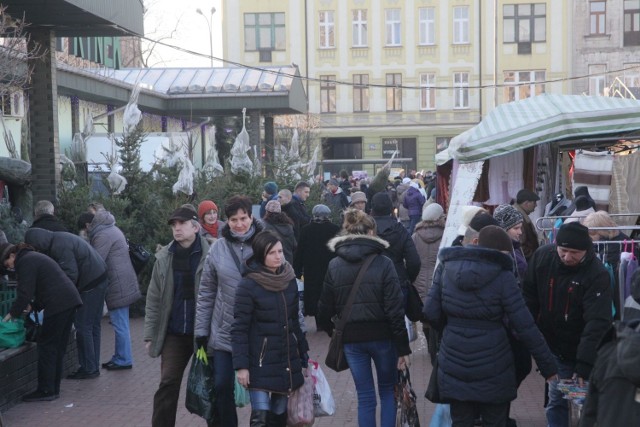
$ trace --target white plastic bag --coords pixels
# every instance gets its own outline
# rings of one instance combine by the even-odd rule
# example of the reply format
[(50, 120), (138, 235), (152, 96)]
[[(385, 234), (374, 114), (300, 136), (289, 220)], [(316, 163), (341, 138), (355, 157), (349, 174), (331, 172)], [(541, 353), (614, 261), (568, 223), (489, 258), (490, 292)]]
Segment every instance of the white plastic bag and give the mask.
[(314, 380), (314, 396), (313, 400), (314, 406), (314, 413), (315, 417), (332, 416), (335, 412), (335, 402), (328, 382), (318, 362), (311, 360), (308, 361), (309, 368), (308, 368), (311, 375)]
[(405, 315), (405, 323), (409, 339), (409, 343), (415, 341), (418, 337), (417, 331), (417, 327), (415, 322), (411, 322)]

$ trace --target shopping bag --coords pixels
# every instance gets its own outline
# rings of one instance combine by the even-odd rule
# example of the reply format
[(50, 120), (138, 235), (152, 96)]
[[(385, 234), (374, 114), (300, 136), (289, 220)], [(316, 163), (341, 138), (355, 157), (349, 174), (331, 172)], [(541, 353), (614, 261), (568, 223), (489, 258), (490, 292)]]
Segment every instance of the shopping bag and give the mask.
[(452, 423), (449, 404), (437, 404), (433, 415), (430, 422), (429, 427), (452, 427)]
[(328, 382), (318, 362), (309, 359), (308, 363), (309, 365), (308, 370), (314, 381), (314, 393), (313, 397), (314, 411), (314, 417), (332, 416), (335, 412), (335, 402)]
[(198, 415), (211, 423), (214, 418), (214, 393), (213, 370), (208, 361), (205, 349), (201, 346), (193, 356), (187, 382), (185, 405), (189, 412)]
[(314, 386), (314, 380), (310, 374), (309, 376), (305, 377), (303, 386), (295, 390), (289, 397), (287, 405), (287, 426), (311, 425), (314, 421), (314, 406), (313, 402)]
[(406, 315), (405, 318), (405, 325), (407, 330), (409, 342), (413, 342), (413, 341), (417, 340), (418, 336), (416, 323), (411, 321)]
[(25, 340), (25, 329), (23, 320), (19, 318), (15, 318), (5, 322), (0, 319), (0, 348), (16, 348), (23, 344)]
[(236, 407), (242, 408), (250, 403), (250, 396), (248, 390), (244, 387), (238, 382), (237, 376), (235, 376), (234, 393), (235, 403)]
[(398, 370), (398, 382), (395, 387), (395, 395), (397, 407), (396, 427), (420, 427), (420, 425), (416, 401), (417, 401), (417, 397), (411, 385), (409, 370), (410, 369), (406, 368), (403, 370)]

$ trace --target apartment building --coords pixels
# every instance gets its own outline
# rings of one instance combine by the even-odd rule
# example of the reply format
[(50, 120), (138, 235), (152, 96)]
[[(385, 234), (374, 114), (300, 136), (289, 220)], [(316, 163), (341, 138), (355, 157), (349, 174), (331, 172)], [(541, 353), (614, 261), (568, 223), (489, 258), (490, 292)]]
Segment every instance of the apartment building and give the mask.
[(319, 116), (324, 159), (360, 159), (373, 162), (362, 167), (354, 161), (346, 169), (366, 169), (374, 173), (376, 159), (389, 158), (397, 148), (400, 158), (408, 159), (401, 166), (410, 169), (433, 169), (435, 153), (446, 147), (450, 138), (477, 124), (488, 111), (499, 104), (546, 92), (569, 93), (570, 85), (565, 79), (570, 75), (571, 57), (571, 3), (558, 1), (404, 0), (246, 0), (241, 2), (225, 0), (223, 7), (224, 58), (239, 63), (254, 66), (296, 64), (305, 80), (310, 112)]
[(584, 1), (574, 0), (573, 5), (574, 26), (573, 39), (573, 71), (575, 75), (588, 77), (575, 80), (573, 87), (573, 93), (595, 95), (612, 95), (640, 99), (640, 0), (598, 0)]

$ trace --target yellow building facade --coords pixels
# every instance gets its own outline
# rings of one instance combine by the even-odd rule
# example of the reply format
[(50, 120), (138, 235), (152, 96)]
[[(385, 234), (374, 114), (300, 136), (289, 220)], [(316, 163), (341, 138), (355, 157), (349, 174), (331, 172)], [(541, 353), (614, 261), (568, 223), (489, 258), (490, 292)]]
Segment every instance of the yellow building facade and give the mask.
[[(571, 61), (571, 6), (564, 2), (547, 0), (538, 2), (478, 0), (242, 0), (224, 0), (223, 5), (223, 54), (225, 60), (254, 67), (290, 64), (298, 65), (308, 96), (309, 112), (319, 117), (324, 160), (343, 160), (343, 165), (325, 165), (325, 171), (335, 172), (340, 169), (375, 171), (375, 165), (398, 149), (400, 158), (407, 159), (398, 166), (418, 170), (433, 170), (435, 153), (446, 147), (450, 138), (477, 124), (485, 114), (498, 104), (545, 92), (568, 93), (565, 78), (569, 76)], [(369, 160), (369, 164), (358, 162), (348, 163), (348, 159)]]

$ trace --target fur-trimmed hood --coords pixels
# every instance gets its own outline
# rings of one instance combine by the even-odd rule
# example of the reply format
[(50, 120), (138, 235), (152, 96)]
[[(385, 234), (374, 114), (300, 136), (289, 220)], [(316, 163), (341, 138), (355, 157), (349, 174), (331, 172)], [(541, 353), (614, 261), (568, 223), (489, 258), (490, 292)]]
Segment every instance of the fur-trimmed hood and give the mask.
[(329, 250), (336, 253), (339, 257), (344, 259), (349, 262), (360, 262), (369, 255), (373, 253), (382, 253), (385, 249), (389, 247), (389, 243), (382, 239), (376, 236), (356, 234), (344, 234), (331, 239), (327, 244)]

